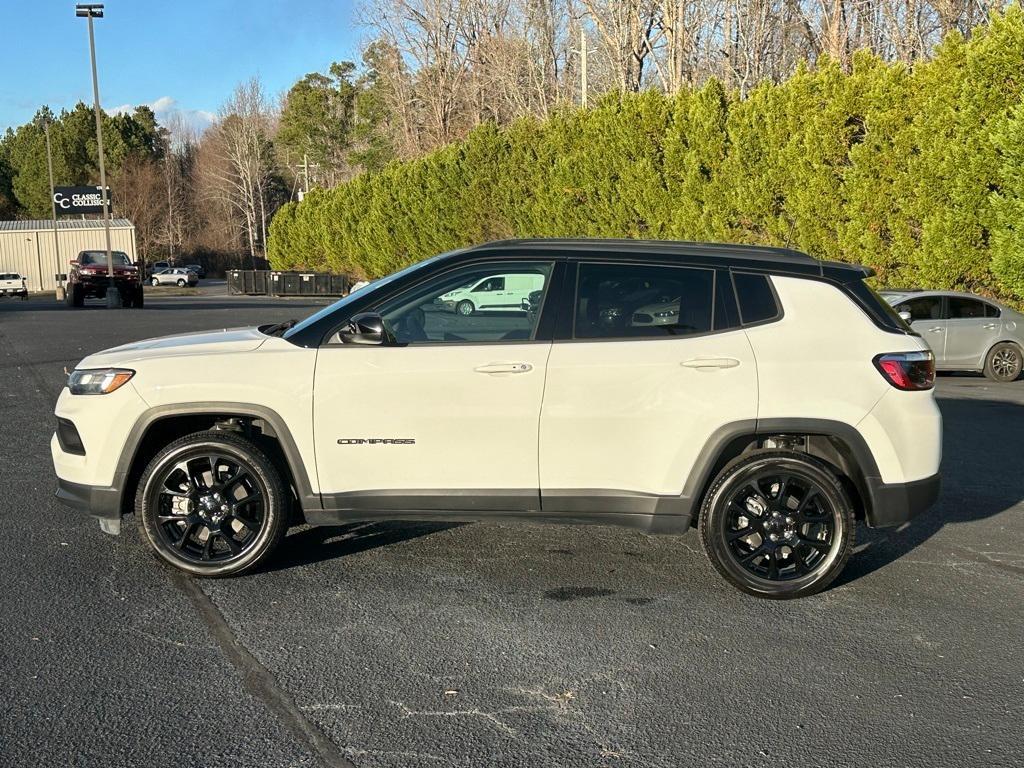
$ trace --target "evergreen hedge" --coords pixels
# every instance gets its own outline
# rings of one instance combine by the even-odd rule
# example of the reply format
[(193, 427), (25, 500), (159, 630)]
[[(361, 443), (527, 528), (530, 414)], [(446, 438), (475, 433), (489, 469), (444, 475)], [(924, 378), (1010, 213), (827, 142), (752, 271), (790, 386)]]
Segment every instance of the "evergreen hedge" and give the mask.
[(874, 266), (883, 285), (964, 289), (1020, 301), (1024, 296), (1024, 16), (1016, 4), (965, 38), (951, 33), (931, 60), (909, 69), (859, 52), (848, 74), (832, 61), (801, 68), (783, 84), (762, 84), (742, 99), (715, 82), (669, 97), (657, 92), (608, 96), (590, 110), (565, 109), (544, 122), (525, 118), (504, 129), (484, 124), (464, 140), (416, 160), (396, 163), (280, 209), (270, 226), (269, 257), (275, 269), (330, 269), (373, 279), (431, 255), (457, 247), (505, 237), (621, 237), (745, 242), (792, 246), (823, 258)]

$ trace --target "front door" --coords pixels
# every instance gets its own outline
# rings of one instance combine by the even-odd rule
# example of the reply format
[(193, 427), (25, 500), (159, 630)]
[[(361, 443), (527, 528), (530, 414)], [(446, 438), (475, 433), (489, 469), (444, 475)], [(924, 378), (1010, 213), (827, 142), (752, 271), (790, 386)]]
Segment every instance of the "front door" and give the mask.
[(942, 367), (945, 361), (947, 322), (944, 318), (943, 311), (943, 300), (941, 295), (927, 295), (907, 299), (898, 303), (895, 308), (899, 312), (908, 312), (911, 316), (910, 325), (924, 340), (932, 350), (935, 356), (937, 366)]
[[(339, 343), (337, 337), (319, 349), (314, 384), (314, 435), (320, 487), (327, 509), (345, 509), (365, 506), (410, 510), (535, 510), (538, 506), (538, 424), (550, 341), (535, 340), (539, 316), (520, 309), (462, 315), (439, 297), (495, 271), (494, 264), (458, 267), (369, 308), (382, 315), (397, 344), (384, 346), (363, 346)], [(502, 273), (542, 274), (545, 285), (552, 272), (551, 262), (503, 262)]]

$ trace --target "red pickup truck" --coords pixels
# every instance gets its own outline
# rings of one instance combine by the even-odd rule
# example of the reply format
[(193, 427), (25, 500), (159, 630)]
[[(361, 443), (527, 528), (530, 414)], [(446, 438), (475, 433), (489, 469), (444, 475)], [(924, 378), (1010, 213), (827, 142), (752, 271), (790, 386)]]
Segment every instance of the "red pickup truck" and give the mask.
[[(66, 304), (71, 307), (82, 307), (86, 298), (105, 298), (110, 284), (106, 251), (89, 250), (81, 252), (71, 265), (66, 292)], [(112, 258), (114, 282), (119, 292), (123, 307), (142, 308), (144, 303), (142, 281), (140, 270), (124, 252), (112, 251)]]

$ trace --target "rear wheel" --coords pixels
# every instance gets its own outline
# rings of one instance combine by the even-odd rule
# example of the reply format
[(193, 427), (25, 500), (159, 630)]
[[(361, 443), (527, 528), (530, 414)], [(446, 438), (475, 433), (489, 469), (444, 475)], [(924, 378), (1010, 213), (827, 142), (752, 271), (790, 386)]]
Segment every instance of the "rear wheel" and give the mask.
[(715, 479), (704, 500), (700, 520), (701, 541), (712, 564), (731, 583), (742, 591), (764, 598), (787, 599), (810, 595), (827, 587), (843, 569), (853, 548), (855, 523), (852, 505), (838, 478), (827, 465), (808, 455), (792, 451), (759, 451), (738, 458), (726, 466)]
[(1014, 381), (1019, 377), (1024, 366), (1024, 356), (1020, 347), (1011, 342), (1003, 342), (995, 345), (988, 353), (984, 370), (985, 375), (992, 380), (1004, 383)]
[(274, 465), (253, 442), (228, 432), (207, 431), (188, 435), (168, 445), (153, 458), (141, 477), (136, 496), (136, 513), (141, 531), (159, 557), (178, 568), (198, 576), (229, 576), (251, 570), (267, 559), (283, 537), (287, 526), (286, 493), (279, 473)]
[(178, 287), (185, 287), (187, 283), (187, 281), (183, 279), (179, 278), (176, 282)]

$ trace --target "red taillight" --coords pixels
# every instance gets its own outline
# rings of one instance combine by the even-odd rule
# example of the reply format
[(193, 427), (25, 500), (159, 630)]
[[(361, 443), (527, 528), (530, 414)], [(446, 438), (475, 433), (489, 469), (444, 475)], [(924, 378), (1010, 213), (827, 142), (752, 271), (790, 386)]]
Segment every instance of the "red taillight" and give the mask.
[(875, 357), (873, 361), (876, 367), (892, 386), (905, 391), (921, 391), (933, 388), (935, 379), (935, 365), (934, 356), (931, 351), (915, 351), (916, 352), (882, 354)]

